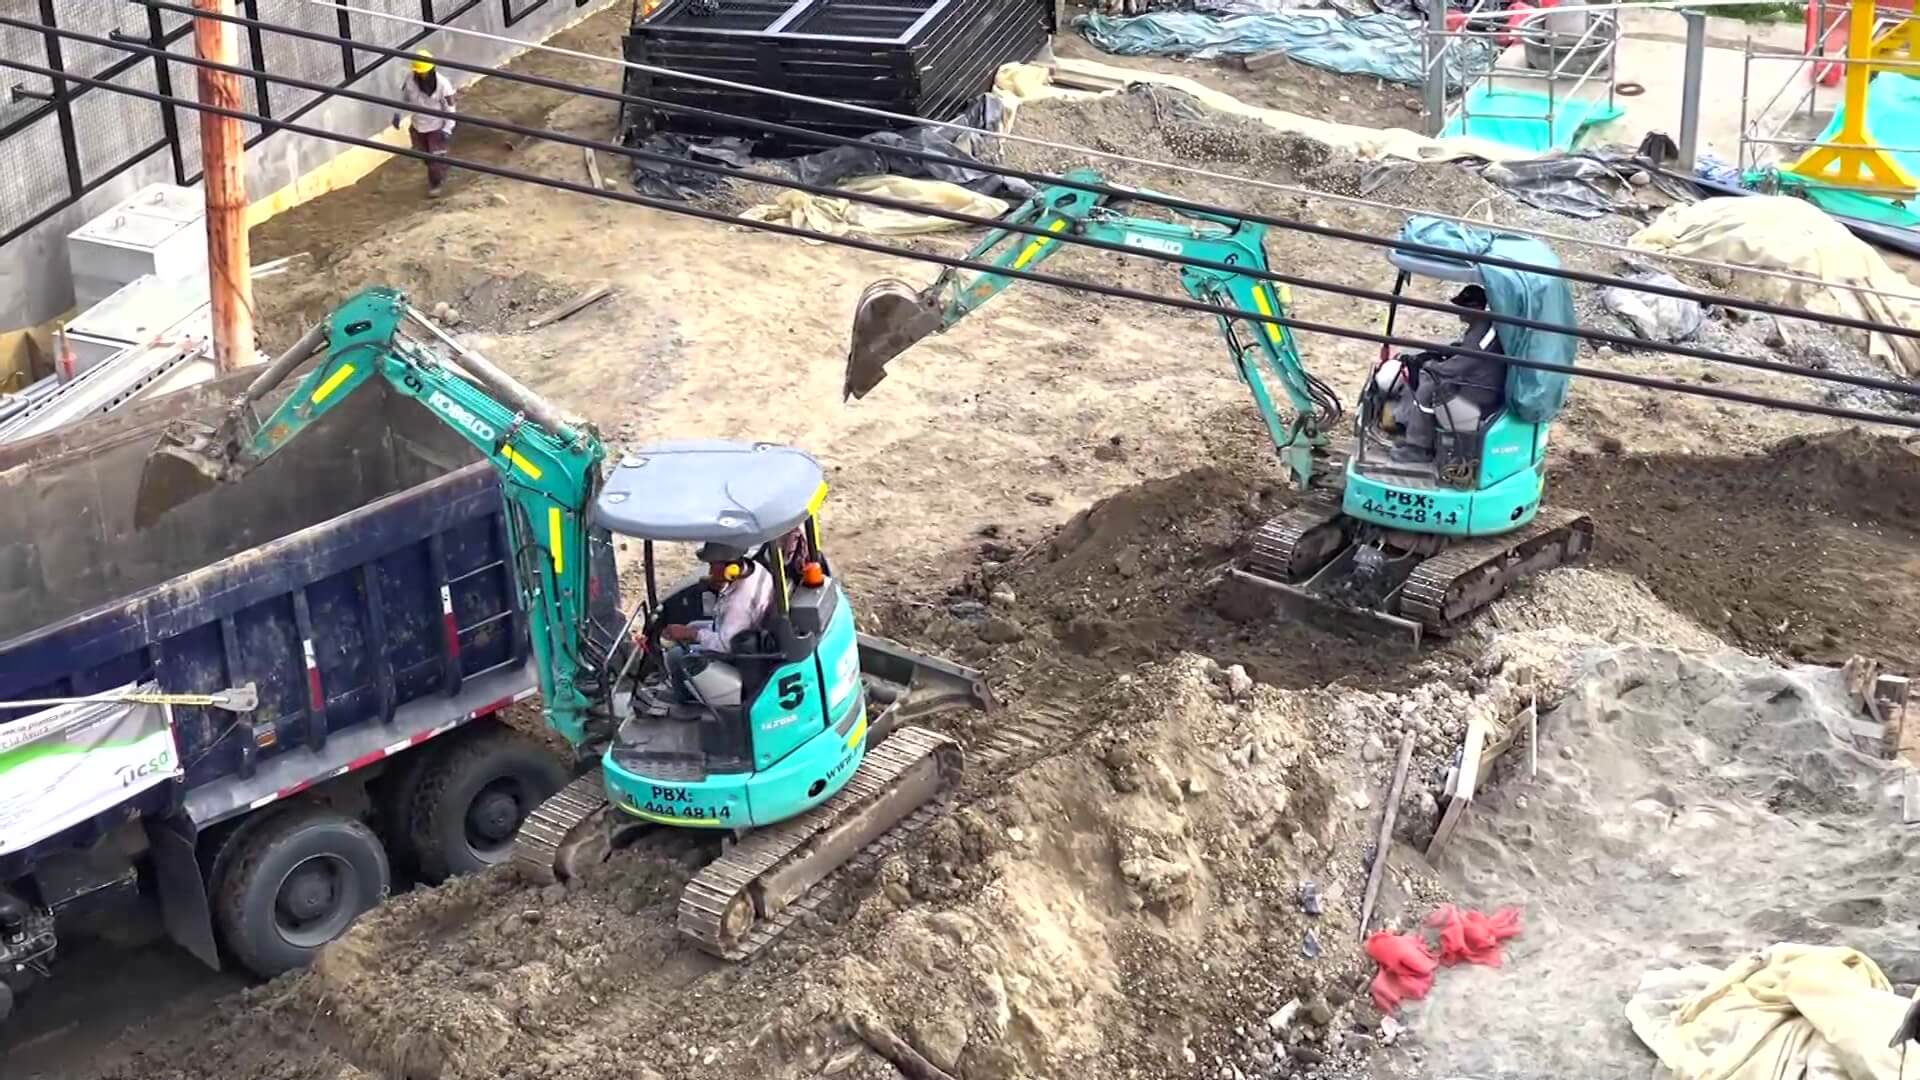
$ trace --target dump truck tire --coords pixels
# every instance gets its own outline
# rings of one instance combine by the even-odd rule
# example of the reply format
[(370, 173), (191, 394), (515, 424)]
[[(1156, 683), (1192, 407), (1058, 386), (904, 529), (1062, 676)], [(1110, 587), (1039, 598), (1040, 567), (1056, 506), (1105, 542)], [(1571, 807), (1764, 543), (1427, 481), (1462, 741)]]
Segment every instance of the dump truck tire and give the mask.
[(452, 876), (480, 871), (508, 860), (520, 825), (538, 805), (573, 779), (561, 761), (538, 743), (507, 730), (497, 729), (478, 732), (450, 746), (426, 766), (411, 793), (411, 804), (407, 810), (407, 849), (423, 882), (438, 883)]
[(322, 947), (341, 936), (361, 914), (382, 902), (391, 885), (388, 855), (372, 830), (359, 821), (320, 806), (288, 810), (247, 832), (219, 884), (215, 912), (226, 946), (251, 973), (267, 978), (307, 965)]

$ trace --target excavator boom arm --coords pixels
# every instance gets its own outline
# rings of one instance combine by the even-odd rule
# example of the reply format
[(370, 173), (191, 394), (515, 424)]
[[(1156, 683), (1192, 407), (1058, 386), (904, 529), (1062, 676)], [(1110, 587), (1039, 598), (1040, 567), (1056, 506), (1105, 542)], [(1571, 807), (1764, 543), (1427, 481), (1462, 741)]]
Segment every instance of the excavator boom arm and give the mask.
[[(1007, 221), (1040, 229), (1051, 235), (994, 229), (969, 254), (969, 260), (1016, 271), (1033, 269), (1065, 245), (1056, 236), (1069, 234), (1154, 254), (1173, 254), (1213, 265), (1179, 265), (1181, 286), (1192, 298), (1222, 307), (1284, 317), (1290, 299), (1285, 290), (1245, 272), (1266, 270), (1265, 225), (1209, 215), (1195, 216), (1193, 223), (1125, 217), (1105, 194), (1065, 185), (1045, 189), (1009, 213)], [(1291, 332), (1276, 323), (1221, 315), (1215, 317), (1238, 373), (1248, 387), (1276, 449), (1301, 487), (1312, 482), (1316, 450), (1324, 448), (1341, 411), (1338, 398), (1305, 369)], [(948, 329), (1020, 279), (1003, 272), (947, 269), (927, 288), (908, 300), (899, 283), (877, 282), (862, 299), (848, 361), (847, 393), (861, 397), (884, 377), (885, 364), (921, 338)], [(1084, 169), (1067, 174), (1069, 181), (1101, 183), (1100, 174)], [(1282, 413), (1282, 397), (1291, 416)]]
[[(398, 292), (374, 287), (351, 298), (327, 319), (316, 365), (265, 419), (254, 423), (250, 406), (279, 380), (263, 377), (235, 404), (220, 434), (163, 438), (154, 461), (171, 454), (200, 470), (230, 482), (289, 444), (364, 385), (378, 378), (415, 400), (483, 454), (500, 474), (514, 574), (525, 609), (548, 723), (573, 745), (583, 743), (591, 701), (579, 681), (597, 666), (586, 654), (589, 588), (588, 517), (606, 451), (591, 431), (578, 431), (557, 422), (549, 408), (481, 358), (462, 352), (463, 369), (444, 362), (402, 330), (412, 313)], [(276, 363), (282, 380), (296, 365)], [(143, 488), (156, 473), (151, 463)]]

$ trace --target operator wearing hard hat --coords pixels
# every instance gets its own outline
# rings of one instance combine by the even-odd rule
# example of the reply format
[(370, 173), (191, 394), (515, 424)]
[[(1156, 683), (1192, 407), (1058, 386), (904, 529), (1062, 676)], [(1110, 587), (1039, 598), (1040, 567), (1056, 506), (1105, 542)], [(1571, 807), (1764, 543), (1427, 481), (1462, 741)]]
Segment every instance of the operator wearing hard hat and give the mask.
[[(408, 106), (454, 112), (455, 96), (451, 82), (438, 72), (428, 51), (421, 50), (401, 88), (401, 99)], [(438, 156), (445, 156), (455, 123), (450, 117), (414, 112), (411, 116), (410, 137), (413, 149)], [(449, 167), (443, 160), (427, 161), (428, 197), (439, 198), (443, 193)], [(393, 117), (394, 127), (402, 126), (402, 113), (396, 112)]]

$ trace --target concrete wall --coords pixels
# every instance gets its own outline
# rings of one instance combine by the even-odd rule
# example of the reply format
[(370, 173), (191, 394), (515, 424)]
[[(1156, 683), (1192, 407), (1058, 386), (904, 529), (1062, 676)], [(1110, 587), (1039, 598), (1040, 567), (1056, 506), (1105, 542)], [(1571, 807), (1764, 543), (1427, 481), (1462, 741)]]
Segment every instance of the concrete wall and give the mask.
[[(148, 184), (176, 182), (171, 155), (162, 150), (0, 249), (0, 333), (40, 325), (65, 315), (74, 303), (64, 241), (67, 234)], [(352, 184), (388, 159), (388, 155), (289, 132), (276, 132), (248, 150), (248, 185), (254, 223), (329, 190)], [(510, 37), (519, 42), (538, 42), (620, 0), (475, 0), (447, 25)], [(405, 135), (390, 128), (391, 109), (331, 98), (291, 122), (319, 129), (402, 145)], [(526, 50), (524, 44), (498, 43), (438, 30), (420, 44), (438, 56), (496, 68)], [(267, 33), (264, 52), (268, 70), (321, 82), (305, 58), (339, 53), (338, 48)], [(334, 34), (333, 13), (303, 0), (258, 0), (260, 19)], [(352, 28), (357, 40), (398, 48), (420, 28), (354, 14)], [(405, 72), (404, 62), (388, 59), (350, 84), (362, 92), (395, 97)], [(177, 109), (184, 161), (190, 175), (198, 174), (198, 113), (184, 106)], [(356, 0), (351, 6), (419, 18), (422, 9), (418, 0)], [(271, 87), (274, 116), (285, 117), (308, 95), (296, 88)], [(170, 64), (175, 95), (192, 96), (195, 70), (190, 64)], [(466, 72), (442, 71), (461, 88), (474, 80)], [(518, 12), (539, 5), (508, 28), (507, 6)], [(469, 0), (434, 0), (438, 12)], [(171, 49), (191, 55), (190, 34)], [(359, 52), (361, 68), (381, 58)], [(160, 109), (128, 98), (129, 107)], [(244, 63), (250, 55), (242, 36), (240, 54)], [(254, 110), (251, 86), (246, 96), (248, 110)]]

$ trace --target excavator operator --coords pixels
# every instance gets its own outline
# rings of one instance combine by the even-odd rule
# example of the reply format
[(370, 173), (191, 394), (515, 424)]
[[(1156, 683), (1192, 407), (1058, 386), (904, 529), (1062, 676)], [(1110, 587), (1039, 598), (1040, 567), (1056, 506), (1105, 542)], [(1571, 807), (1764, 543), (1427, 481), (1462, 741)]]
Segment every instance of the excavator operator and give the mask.
[[(1391, 411), (1405, 433), (1390, 450), (1391, 459), (1398, 462), (1431, 462), (1434, 457), (1436, 423), (1444, 423), (1449, 430), (1471, 430), (1501, 405), (1508, 365), (1497, 360), (1469, 354), (1427, 352), (1383, 364), (1376, 376), (1384, 390), (1397, 385)], [(1453, 297), (1451, 303), (1480, 313), (1461, 315), (1465, 330), (1455, 346), (1487, 352), (1501, 351), (1493, 321), (1484, 315), (1489, 305), (1483, 287), (1469, 284)]]
[(719, 591), (712, 618), (687, 624), (669, 624), (660, 630), (663, 637), (674, 644), (668, 650), (665, 659), (677, 697), (685, 702), (694, 700), (688, 681), (702, 666), (718, 662), (712, 656), (731, 653), (735, 637), (764, 623), (772, 604), (773, 583), (768, 572), (757, 561), (759, 545), (743, 550), (710, 541), (699, 548), (695, 557), (709, 564), (708, 586)]

